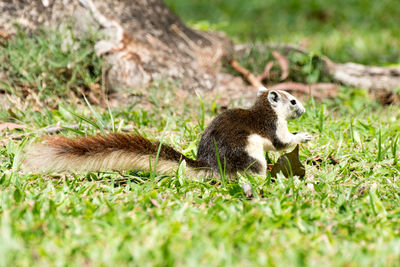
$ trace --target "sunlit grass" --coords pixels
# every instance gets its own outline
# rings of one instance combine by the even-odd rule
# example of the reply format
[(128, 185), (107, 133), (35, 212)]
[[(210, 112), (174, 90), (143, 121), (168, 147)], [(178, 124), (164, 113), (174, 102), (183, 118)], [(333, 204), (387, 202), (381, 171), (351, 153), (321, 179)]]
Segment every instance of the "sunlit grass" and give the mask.
[[(84, 101), (74, 102), (62, 97), (74, 86), (88, 86), (99, 81), (100, 63), (89, 54), (78, 67), (83, 72), (95, 66), (95, 72), (64, 81), (65, 76), (53, 73), (52, 83), (57, 89), (37, 86), (39, 80), (48, 77), (41, 74), (43, 68), (18, 57), (19, 63), (34, 73), (30, 76), (25, 76), (6, 61), (2, 66), (13, 73), (5, 91), (13, 97), (22, 93), (20, 81), (27, 85), (45, 101), (50, 98), (56, 99), (56, 105), (37, 107), (37, 102), (27, 100), (24, 105), (10, 104), (8, 108), (0, 107), (0, 122), (16, 122), (28, 128), (1, 131), (0, 160), (0, 266), (62, 265), (75, 266), (89, 265), (94, 266), (142, 265), (147, 266), (322, 266), (383, 266), (398, 265), (400, 258), (399, 150), (400, 110), (398, 106), (382, 107), (375, 100), (369, 99), (366, 91), (353, 88), (341, 88), (336, 99), (319, 102), (309, 99), (304, 102), (307, 111), (300, 119), (289, 123), (290, 130), (309, 132), (314, 136), (314, 140), (300, 148), (300, 159), (306, 166), (306, 179), (278, 177), (275, 181), (258, 177), (248, 177), (255, 193), (252, 200), (247, 200), (238, 182), (227, 182), (224, 186), (217, 177), (209, 181), (193, 181), (186, 178), (182, 167), (174, 176), (161, 177), (154, 173), (147, 173), (135, 170), (125, 172), (77, 173), (46, 175), (20, 173), (19, 167), (23, 159), (23, 150), (26, 145), (46, 135), (45, 128), (59, 124), (67, 127), (58, 134), (73, 137), (96, 134), (102, 131), (135, 131), (151, 139), (160, 139), (194, 159), (202, 130), (219, 111), (218, 106), (214, 101), (192, 95), (178, 96), (173, 85), (162, 83), (155, 84), (131, 102), (111, 109), (90, 105)], [(295, 72), (293, 78), (308, 80), (319, 67), (312, 61), (308, 69)], [(252, 54), (243, 64), (254, 65), (252, 71), (262, 70), (265, 63), (258, 54)], [(24, 51), (30, 55), (29, 46), (10, 43), (6, 48), (16, 54)], [(302, 66), (313, 60), (309, 55), (289, 58)], [(44, 40), (27, 40), (23, 37), (22, 41), (32, 45), (32, 50), (39, 51)], [(35, 54), (33, 61), (42, 56), (47, 60), (51, 57), (46, 50)], [(87, 53), (89, 46), (78, 48), (78, 55)], [(273, 162), (280, 154), (269, 152), (268, 156)], [(72, 55), (64, 55), (70, 60), (77, 59)], [(53, 40), (51, 36), (41, 36), (46, 40)], [(322, 81), (328, 77), (318, 76)], [(68, 129), (73, 124), (76, 128)]]
[[(20, 139), (13, 140), (11, 136), (24, 134), (29, 140), (42, 135), (37, 131), (47, 124), (78, 124), (83, 122), (79, 117), (65, 116), (58, 110), (40, 113), (25, 109), (19, 119), (29, 126), (30, 131), (11, 130), (1, 151), (2, 156), (0, 185), (1, 213), (0, 234), (1, 260), (3, 265), (15, 264), (108, 265), (135, 263), (147, 265), (281, 265), (353, 265), (392, 265), (399, 261), (399, 235), (398, 226), (400, 219), (398, 151), (394, 148), (398, 138), (400, 113), (398, 107), (384, 108), (365, 98), (364, 94), (350, 94), (345, 87), (337, 100), (320, 103), (306, 102), (307, 113), (299, 120), (290, 123), (290, 129), (311, 132), (315, 138), (312, 142), (301, 147), (301, 161), (319, 156), (324, 160), (316, 165), (309, 163), (305, 180), (279, 178), (275, 181), (252, 178), (252, 186), (259, 196), (252, 200), (247, 200), (237, 182), (228, 183), (225, 187), (214, 180), (206, 182), (191, 181), (179, 176), (150, 179), (150, 174), (138, 172), (115, 173), (67, 174), (59, 176), (22, 174), (12, 167), (18, 163), (24, 143)], [(202, 109), (195, 96), (187, 98), (184, 106), (165, 104), (176, 98), (171, 88), (161, 87), (151, 92), (158, 108), (122, 107), (112, 110), (114, 123), (123, 127), (131, 126), (153, 139), (160, 139), (164, 128), (165, 134), (164, 142), (190, 155), (197, 152), (186, 149), (199, 140), (201, 131), (198, 122), (202, 115)], [(86, 104), (75, 108), (89, 120), (97, 120)], [(109, 127), (112, 120), (107, 110), (96, 108), (96, 112)], [(95, 126), (82, 124), (81, 131), (91, 135), (100, 131)], [(205, 103), (205, 120), (209, 121), (212, 116), (210, 103)], [(78, 134), (67, 130), (61, 133), (72, 137)], [(329, 156), (338, 161), (336, 165), (330, 164)], [(273, 160), (278, 154), (269, 153)], [(379, 148), (379, 134), (382, 141)], [(133, 115), (139, 119), (130, 119)]]

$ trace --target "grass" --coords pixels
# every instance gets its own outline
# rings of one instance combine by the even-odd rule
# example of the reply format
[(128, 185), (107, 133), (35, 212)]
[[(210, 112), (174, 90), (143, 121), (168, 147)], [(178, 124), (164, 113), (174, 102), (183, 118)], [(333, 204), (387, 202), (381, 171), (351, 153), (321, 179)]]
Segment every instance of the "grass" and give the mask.
[[(19, 171), (25, 145), (46, 134), (43, 130), (58, 123), (62, 125), (78, 125), (78, 129), (64, 129), (61, 134), (71, 137), (100, 133), (102, 129), (133, 129), (151, 139), (160, 139), (194, 158), (202, 129), (218, 112), (218, 104), (194, 96), (182, 97), (177, 95), (173, 85), (160, 83), (149, 88), (144, 105), (139, 98), (131, 103), (110, 110), (63, 98), (71, 88), (89, 88), (100, 81), (101, 62), (90, 54), (90, 46), (77, 47), (76, 55), (64, 55), (66, 61), (79, 62), (79, 55), (86, 55), (77, 68), (91, 76), (78, 75), (66, 80), (64, 75), (54, 75), (53, 86), (59, 86), (57, 90), (41, 90), (39, 80), (45, 66), (37, 65), (30, 67), (40, 56), (47, 60), (61, 53), (57, 47), (51, 54), (44, 47), (57, 39), (45, 32), (38, 40), (19, 35), (1, 50), (3, 54), (30, 52), (29, 46), (36, 51), (31, 63), (18, 56), (13, 66), (7, 57), (1, 67), (13, 74), (8, 82), (1, 84), (1, 89), (13, 97), (23, 94), (23, 88), (29, 86), (44, 103), (50, 98), (57, 99), (57, 104), (36, 108), (37, 102), (32, 100), (20, 105), (16, 102), (0, 109), (0, 122), (16, 122), (28, 128), (1, 131), (0, 164), (0, 266), (65, 266), (107, 266), (124, 265), (159, 266), (322, 266), (396, 266), (400, 261), (399, 149), (400, 113), (398, 106), (383, 107), (369, 98), (364, 90), (342, 87), (337, 98), (316, 103), (312, 98), (305, 101), (306, 112), (300, 119), (289, 123), (290, 130), (310, 132), (315, 138), (311, 143), (301, 146), (300, 155), (306, 166), (305, 180), (279, 177), (274, 183), (270, 178), (248, 177), (255, 193), (255, 199), (247, 200), (238, 182), (231, 182), (224, 185), (217, 179), (203, 182), (186, 180), (183, 164), (174, 176), (159, 177), (155, 174), (137, 171), (47, 175), (24, 174)], [(314, 79), (309, 76), (312, 71), (297, 74), (298, 79)], [(23, 69), (33, 71), (34, 75), (23, 77)], [(273, 162), (279, 155), (269, 152), (268, 156)], [(262, 68), (264, 63), (257, 63), (254, 69)], [(331, 164), (330, 157), (334, 158), (339, 164)], [(54, 69), (48, 69), (49, 74), (56, 73)], [(313, 161), (318, 155), (323, 161)]]
[[(259, 196), (250, 201), (246, 199), (239, 185), (235, 182), (222, 186), (214, 181), (204, 182), (188, 181), (180, 171), (175, 177), (150, 179), (150, 174), (137, 172), (115, 173), (68, 174), (59, 176), (43, 175), (25, 175), (18, 172), (19, 160), (25, 141), (11, 139), (12, 135), (32, 139), (40, 135), (36, 132), (45, 125), (53, 125), (60, 121), (65, 125), (83, 122), (77, 117), (65, 116), (58, 110), (39, 113), (25, 110), (19, 120), (30, 127), (25, 131), (12, 130), (4, 140), (9, 140), (1, 149), (0, 209), (1, 215), (0, 231), (1, 265), (113, 265), (133, 263), (144, 265), (264, 265), (296, 266), (325, 264), (358, 266), (365, 265), (383, 266), (396, 265), (399, 261), (400, 233), (398, 227), (400, 220), (399, 189), (398, 180), (400, 168), (397, 148), (400, 113), (397, 107), (383, 108), (365, 98), (363, 94), (349, 94), (344, 87), (340, 100), (316, 104), (311, 101), (306, 102), (307, 112), (301, 119), (290, 124), (290, 129), (311, 132), (316, 140), (301, 147), (301, 158), (303, 162), (318, 155), (324, 160), (317, 165), (307, 164), (306, 180), (280, 178), (276, 182), (253, 178), (252, 186)], [(169, 126), (164, 133), (164, 141), (192, 156), (196, 150), (186, 151), (199, 141), (200, 133), (198, 119), (202, 116), (201, 108), (195, 97), (188, 99), (184, 106), (169, 105), (176, 97), (172, 91), (165, 88), (168, 96), (161, 95), (159, 90), (152, 90), (153, 97), (160, 102), (149, 109), (122, 107), (112, 111), (115, 125), (132, 126), (150, 138), (160, 138), (168, 120)], [(74, 107), (92, 121), (97, 118), (87, 106)], [(103, 121), (109, 126), (112, 120), (107, 110), (97, 110)], [(90, 124), (87, 130), (82, 124), (80, 131), (92, 134), (100, 130)], [(210, 105), (205, 103), (206, 122), (211, 119)], [(333, 156), (340, 164), (334, 165), (329, 163), (328, 156)], [(76, 132), (64, 131), (66, 136), (76, 136)], [(139, 119), (130, 120), (133, 112)], [(273, 160), (277, 155), (270, 153)]]
[(44, 29), (32, 36), (19, 32), (17, 37), (11, 42), (7, 42), (0, 50), (0, 59), (4, 64), (0, 64), (0, 71), (6, 73), (8, 78), (7, 82), (0, 81), (0, 89), (17, 96), (24, 97), (32, 93), (30, 89), (34, 88), (39, 99), (46, 102), (46, 98), (56, 95), (60, 97), (65, 97), (70, 96), (71, 92), (78, 93), (83, 92), (101, 79), (102, 65), (101, 59), (96, 56), (93, 48), (97, 35), (94, 33), (89, 35), (87, 38), (77, 43), (77, 38), (69, 27), (65, 26), (48, 34)]

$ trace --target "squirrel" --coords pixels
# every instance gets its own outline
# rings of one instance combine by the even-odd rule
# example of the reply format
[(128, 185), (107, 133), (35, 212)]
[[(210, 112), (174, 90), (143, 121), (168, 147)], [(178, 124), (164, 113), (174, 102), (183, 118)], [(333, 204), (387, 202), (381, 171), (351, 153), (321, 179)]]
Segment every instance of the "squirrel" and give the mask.
[[(255, 104), (250, 109), (230, 109), (220, 114), (210, 123), (201, 136), (196, 160), (187, 157), (166, 144), (161, 144), (157, 141), (151, 141), (137, 134), (124, 134), (116, 133), (71, 139), (61, 136), (47, 138), (45, 143), (37, 143), (30, 147), (23, 165), (24, 171), (48, 173), (49, 172), (76, 171), (138, 170), (149, 171), (154, 164), (158, 153), (156, 170), (158, 174), (170, 174), (179, 167), (180, 162), (186, 160), (186, 176), (194, 178), (211, 178), (219, 173), (218, 157), (222, 167), (227, 175), (234, 175), (239, 172), (247, 171), (259, 175), (266, 176), (267, 164), (265, 156), (265, 151), (279, 151), (300, 143), (306, 142), (312, 139), (311, 135), (307, 133), (290, 133), (287, 126), (287, 120), (298, 119), (305, 111), (305, 107), (292, 95), (282, 90), (269, 90), (264, 87), (259, 87)], [(218, 152), (217, 158), (216, 147)]]

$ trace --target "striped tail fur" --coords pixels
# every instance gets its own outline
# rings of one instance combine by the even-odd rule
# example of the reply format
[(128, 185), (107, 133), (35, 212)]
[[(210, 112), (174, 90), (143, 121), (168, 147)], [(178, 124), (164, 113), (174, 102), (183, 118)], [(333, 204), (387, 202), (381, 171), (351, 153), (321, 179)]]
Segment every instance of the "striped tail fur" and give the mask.
[[(113, 133), (106, 135), (101, 135), (71, 139), (64, 137), (56, 137), (48, 138), (44, 144), (38, 143), (31, 146), (28, 150), (23, 167), (24, 172), (38, 172), (42, 173), (72, 171), (100, 171), (115, 170), (119, 171), (130, 170), (137, 170), (150, 171), (150, 162), (153, 170), (160, 142), (153, 142), (141, 136), (133, 134), (123, 134)], [(155, 169), (158, 174), (173, 174), (173, 171), (177, 169), (182, 160), (186, 160), (186, 175), (193, 178), (197, 177), (202, 178), (211, 177), (213, 173), (204, 162), (191, 159), (169, 146), (162, 144), (159, 153), (157, 165)]]

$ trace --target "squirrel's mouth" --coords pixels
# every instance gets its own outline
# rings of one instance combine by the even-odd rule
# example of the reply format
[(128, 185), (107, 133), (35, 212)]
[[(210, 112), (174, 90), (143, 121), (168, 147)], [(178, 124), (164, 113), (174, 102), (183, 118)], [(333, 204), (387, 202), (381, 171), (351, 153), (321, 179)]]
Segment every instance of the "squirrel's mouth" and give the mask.
[(306, 112), (305, 111), (305, 110), (302, 109), (301, 111), (300, 109), (296, 111), (296, 113), (298, 116), (299, 117)]
[(292, 120), (298, 118), (303, 114), (304, 114), (305, 110), (304, 110), (299, 109), (295, 111), (290, 118), (290, 120)]

